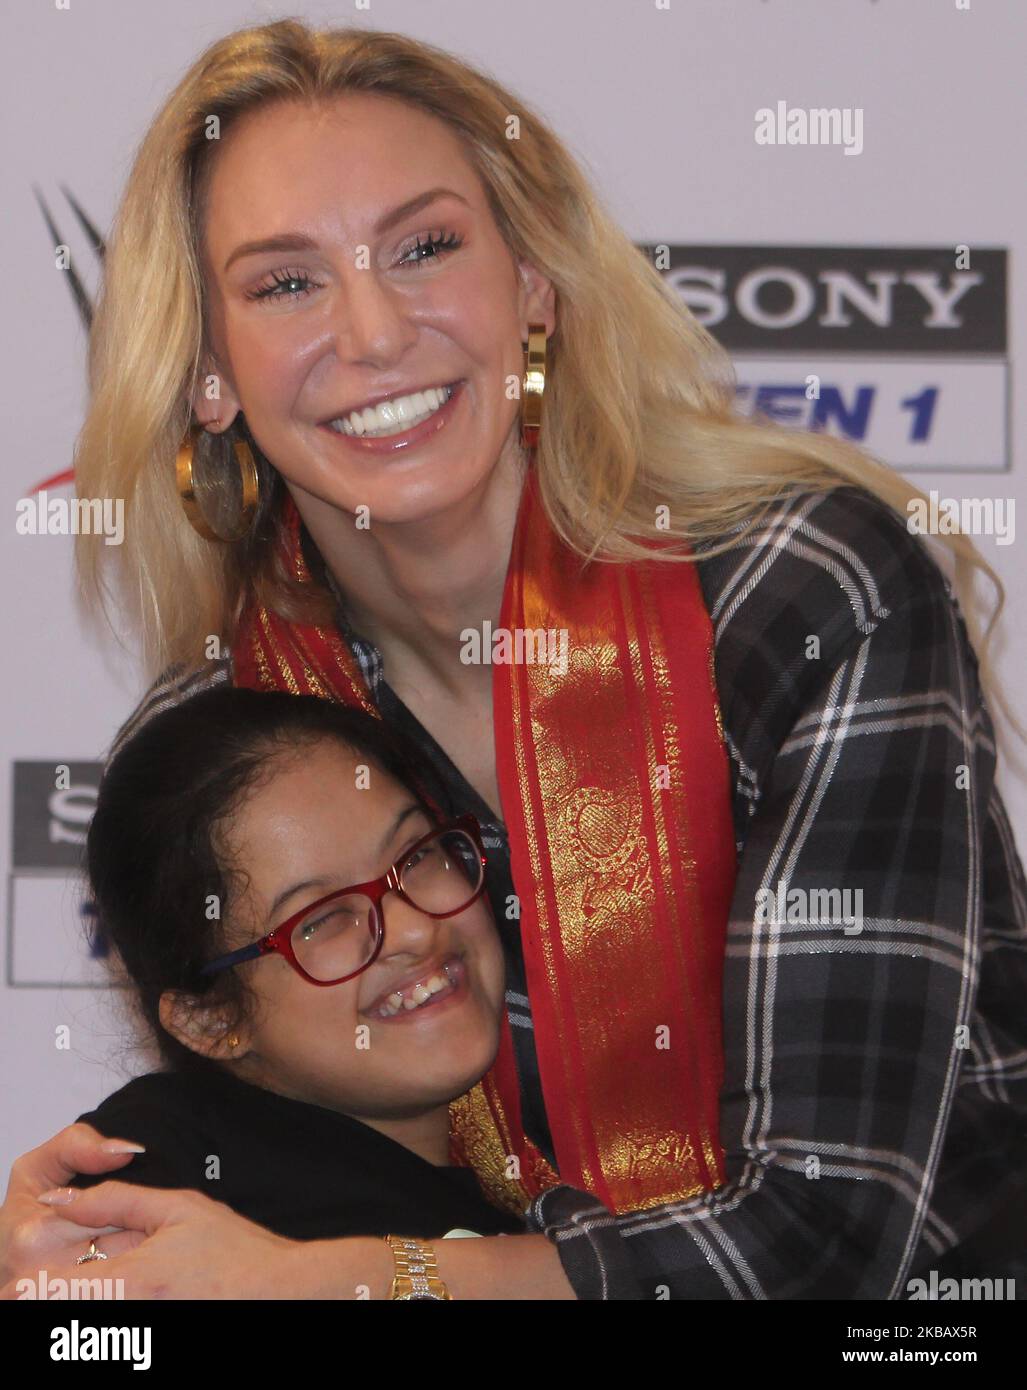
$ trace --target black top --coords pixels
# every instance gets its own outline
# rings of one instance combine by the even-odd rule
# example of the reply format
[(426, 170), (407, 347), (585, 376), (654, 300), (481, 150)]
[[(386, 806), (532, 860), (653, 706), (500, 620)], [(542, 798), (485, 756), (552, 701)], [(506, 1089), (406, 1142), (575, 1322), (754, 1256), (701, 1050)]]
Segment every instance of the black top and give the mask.
[(200, 1077), (155, 1072), (132, 1080), (90, 1112), (77, 1117), (105, 1135), (139, 1142), (148, 1149), (115, 1174), (79, 1175), (72, 1184), (84, 1188), (113, 1177), (146, 1186), (196, 1189), (278, 1234), (295, 1240), (395, 1234), (436, 1240), (457, 1227), (483, 1235), (523, 1232), (524, 1225), (486, 1200), (471, 1168), (434, 1165), (354, 1117), (266, 1091), (218, 1069)]

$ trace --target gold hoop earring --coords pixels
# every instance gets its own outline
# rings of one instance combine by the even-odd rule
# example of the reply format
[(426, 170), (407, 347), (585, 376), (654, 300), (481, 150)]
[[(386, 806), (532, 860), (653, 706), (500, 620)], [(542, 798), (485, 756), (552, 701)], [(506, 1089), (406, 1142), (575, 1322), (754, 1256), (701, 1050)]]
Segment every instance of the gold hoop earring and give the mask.
[(526, 352), (526, 367), (522, 387), (521, 430), (522, 442), (527, 449), (534, 449), (537, 445), (541, 428), (542, 409), (545, 384), (547, 345), (545, 324), (529, 324)]
[(207, 540), (224, 543), (237, 541), (245, 537), (256, 508), (259, 497), (259, 479), (252, 451), (244, 440), (233, 440), (233, 448), (241, 479), (242, 497), (242, 510), (237, 528), (229, 534), (220, 534), (209, 525), (200, 508), (195, 489), (193, 463), (195, 447), (203, 430), (203, 426), (193, 426), (189, 430), (179, 448), (176, 460), (176, 479), (178, 492), (187, 518), (195, 531)]

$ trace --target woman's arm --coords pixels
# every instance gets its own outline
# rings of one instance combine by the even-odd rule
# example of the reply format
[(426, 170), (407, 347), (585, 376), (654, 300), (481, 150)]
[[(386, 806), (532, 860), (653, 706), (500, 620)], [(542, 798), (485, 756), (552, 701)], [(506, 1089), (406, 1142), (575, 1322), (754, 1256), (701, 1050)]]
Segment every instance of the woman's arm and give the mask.
[[(126, 1299), (388, 1299), (394, 1272), (393, 1255), (383, 1239), (353, 1238), (307, 1242), (289, 1240), (268, 1231), (198, 1192), (157, 1190), (116, 1181), (85, 1190), (61, 1188), (40, 1195), (36, 1205), (61, 1213), (78, 1237), (47, 1252), (46, 1266), (48, 1277), (76, 1278), (75, 1257), (83, 1253), (92, 1233), (110, 1226), (141, 1233), (130, 1250), (113, 1248), (117, 1237), (103, 1235), (98, 1247), (110, 1256), (104, 1265), (104, 1277), (122, 1280)], [(552, 1300), (576, 1298), (553, 1245), (542, 1235), (512, 1235), (468, 1240), (433, 1241), (440, 1274), (455, 1300)], [(17, 1299), (21, 1278), (36, 1288), (36, 1263), (9, 1271), (9, 1282), (0, 1289), (0, 1299)]]

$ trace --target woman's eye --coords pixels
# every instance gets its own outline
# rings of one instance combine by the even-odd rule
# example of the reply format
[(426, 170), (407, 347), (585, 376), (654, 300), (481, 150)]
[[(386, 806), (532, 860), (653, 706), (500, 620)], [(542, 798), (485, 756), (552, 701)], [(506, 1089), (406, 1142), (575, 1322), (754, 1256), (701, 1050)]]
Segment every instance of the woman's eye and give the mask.
[(321, 929), (331, 928), (335, 930), (344, 929), (352, 924), (354, 915), (349, 908), (337, 908), (326, 911), (316, 919), (301, 923), (297, 931), (298, 936), (304, 940), (309, 940)]
[[(462, 239), (456, 234), (443, 234), (437, 236), (429, 234), (423, 242), (419, 235), (415, 244), (401, 259), (399, 264), (421, 265), (425, 262), (457, 249), (462, 245)], [(415, 257), (412, 261), (408, 257)]]
[[(290, 299), (298, 300), (320, 285), (303, 273), (285, 269), (272, 272), (269, 281), (252, 291), (246, 292), (245, 297), (252, 301), (277, 302)], [(428, 234), (424, 240), (418, 235), (415, 245), (404, 254), (399, 264), (418, 266), (458, 248), (464, 243), (457, 234)]]
[(406, 846), (397, 857), (396, 862), (401, 864), (405, 867), (415, 865), (423, 861), (424, 857), (435, 853), (433, 844), (418, 846), (418, 842), (432, 829), (430, 823), (424, 821), (414, 832), (407, 842)]
[(263, 285), (256, 290), (247, 293), (246, 298), (253, 300), (269, 300), (274, 301), (286, 298), (300, 298), (312, 287), (317, 288), (316, 284), (303, 273), (287, 271), (274, 271), (271, 276), (271, 283)]

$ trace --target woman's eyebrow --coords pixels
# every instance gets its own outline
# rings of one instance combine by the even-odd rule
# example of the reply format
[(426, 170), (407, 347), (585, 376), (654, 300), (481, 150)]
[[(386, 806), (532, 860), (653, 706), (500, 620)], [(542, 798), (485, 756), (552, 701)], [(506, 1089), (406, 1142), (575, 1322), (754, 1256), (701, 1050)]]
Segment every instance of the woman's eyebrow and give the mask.
[[(318, 249), (316, 241), (303, 233), (284, 233), (274, 236), (241, 244), (229, 256), (224, 266), (225, 273), (237, 259), (249, 255), (274, 251), (305, 251)], [(413, 197), (382, 216), (374, 228), (375, 235), (379, 235), (389, 230), (400, 221), (443, 197), (456, 198), (470, 208), (466, 199), (456, 191), (437, 186)]]
[[(268, 922), (272, 919), (289, 899), (302, 891), (319, 887), (327, 888), (333, 879), (323, 875), (300, 881), (291, 885), (277, 895), (268, 912)], [(378, 848), (378, 854), (381, 855), (407, 819), (419, 813), (424, 814), (424, 809), (419, 803), (412, 801), (400, 810), (383, 835)]]

